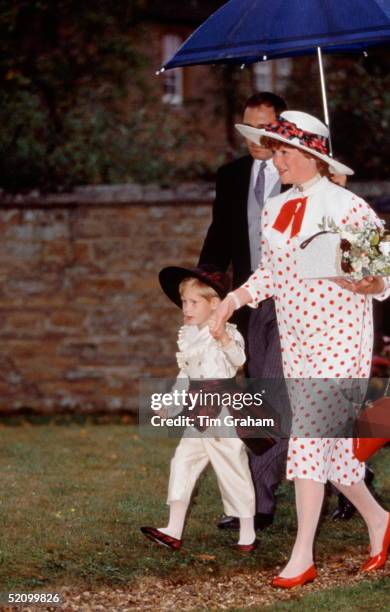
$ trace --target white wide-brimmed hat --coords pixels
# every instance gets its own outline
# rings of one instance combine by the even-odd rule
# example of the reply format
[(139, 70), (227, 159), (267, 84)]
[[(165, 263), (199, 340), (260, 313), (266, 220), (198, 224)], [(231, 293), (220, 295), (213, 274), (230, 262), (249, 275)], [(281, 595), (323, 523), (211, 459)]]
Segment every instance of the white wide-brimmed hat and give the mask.
[(312, 115), (299, 111), (285, 111), (279, 116), (275, 122), (269, 124), (263, 128), (256, 128), (242, 124), (234, 125), (243, 137), (259, 145), (262, 137), (274, 139), (307, 152), (327, 163), (329, 167), (330, 172), (335, 175), (353, 175), (354, 171), (349, 167), (334, 159), (329, 154), (329, 131), (326, 125)]

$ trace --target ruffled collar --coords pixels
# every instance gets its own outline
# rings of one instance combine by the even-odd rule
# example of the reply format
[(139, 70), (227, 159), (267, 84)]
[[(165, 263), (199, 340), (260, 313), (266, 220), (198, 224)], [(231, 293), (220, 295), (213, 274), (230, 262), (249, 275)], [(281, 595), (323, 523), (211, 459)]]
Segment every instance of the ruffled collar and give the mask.
[[(217, 343), (217, 342), (210, 333), (208, 325), (206, 325), (200, 329), (195, 325), (184, 325), (179, 329), (178, 336), (178, 347), (181, 352), (184, 352), (190, 349), (198, 350), (200, 345), (205, 342)], [(227, 322), (226, 327), (227, 332), (233, 340), (235, 337), (237, 327), (235, 324)]]
[(184, 325), (179, 329), (178, 336), (178, 346), (181, 351), (185, 351), (201, 342), (207, 339), (212, 337), (210, 334), (208, 326), (206, 324), (203, 328), (199, 329), (197, 325)]

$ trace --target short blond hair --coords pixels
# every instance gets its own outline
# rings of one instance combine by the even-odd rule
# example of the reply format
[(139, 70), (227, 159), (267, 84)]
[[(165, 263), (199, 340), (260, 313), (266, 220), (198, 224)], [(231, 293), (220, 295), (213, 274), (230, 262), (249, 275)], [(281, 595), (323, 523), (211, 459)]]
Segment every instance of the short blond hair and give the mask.
[(187, 277), (182, 280), (179, 285), (179, 293), (181, 297), (182, 297), (185, 290), (189, 288), (196, 289), (198, 290), (201, 296), (208, 300), (216, 297), (216, 298), (220, 299), (220, 297), (216, 291), (210, 286), (195, 277)]

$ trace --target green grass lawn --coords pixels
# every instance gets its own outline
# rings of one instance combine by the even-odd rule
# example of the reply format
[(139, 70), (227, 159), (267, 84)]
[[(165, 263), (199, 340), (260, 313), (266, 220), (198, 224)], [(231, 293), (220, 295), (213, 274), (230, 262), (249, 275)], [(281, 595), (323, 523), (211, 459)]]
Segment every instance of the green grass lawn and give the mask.
[[(215, 525), (222, 508), (214, 476), (209, 471), (202, 478), (190, 512), (185, 535), (185, 548), (177, 554), (152, 545), (139, 533), (139, 526), (145, 524), (160, 526), (166, 522), (167, 512), (165, 501), (170, 458), (177, 441), (171, 440), (140, 439), (135, 427), (123, 425), (89, 425), (71, 424), (63, 426), (48, 425), (0, 428), (0, 459), (1, 481), (0, 510), (1, 533), (0, 546), (0, 591), (25, 590), (66, 585), (95, 588), (105, 585), (128, 585), (140, 575), (192, 579), (244, 571), (269, 570), (283, 563), (289, 554), (295, 534), (295, 517), (292, 486), (286, 483), (280, 488), (277, 518), (273, 526), (260, 536), (260, 548), (253, 556), (241, 557), (227, 545), (234, 542), (234, 535), (218, 531)], [(322, 567), (330, 557), (339, 559), (355, 550), (366, 551), (367, 537), (363, 522), (358, 517), (345, 524), (333, 524), (327, 516), (322, 521), (317, 542), (317, 563)], [(348, 609), (376, 610), (375, 604), (388, 600), (389, 588), (385, 580), (379, 578), (366, 587), (362, 584), (340, 590), (335, 594), (307, 595), (307, 605), (320, 610), (334, 606), (336, 601), (350, 600), (362, 604), (362, 588), (368, 607)], [(378, 454), (373, 464), (377, 476), (376, 487), (384, 504), (390, 508), (390, 448)], [(277, 609), (297, 609), (294, 602), (279, 604)], [(328, 503), (328, 512), (336, 504), (333, 498)]]

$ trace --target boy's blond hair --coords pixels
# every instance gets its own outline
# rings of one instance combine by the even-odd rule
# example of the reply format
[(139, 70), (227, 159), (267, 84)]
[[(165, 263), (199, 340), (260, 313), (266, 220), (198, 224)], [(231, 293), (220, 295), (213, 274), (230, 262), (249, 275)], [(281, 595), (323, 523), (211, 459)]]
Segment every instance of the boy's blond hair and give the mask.
[(182, 280), (179, 285), (179, 291), (181, 298), (185, 290), (189, 288), (196, 289), (198, 290), (201, 296), (210, 301), (212, 298), (216, 298), (220, 299), (219, 295), (212, 287), (204, 283), (196, 277), (187, 277)]

